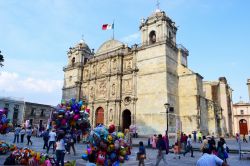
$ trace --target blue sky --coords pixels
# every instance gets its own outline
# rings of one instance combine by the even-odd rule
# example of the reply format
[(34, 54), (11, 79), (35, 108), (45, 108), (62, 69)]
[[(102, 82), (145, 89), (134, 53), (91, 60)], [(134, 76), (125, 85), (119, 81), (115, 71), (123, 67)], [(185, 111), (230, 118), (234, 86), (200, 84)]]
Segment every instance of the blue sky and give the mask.
[[(23, 98), (28, 101), (56, 105), (61, 99), (61, 90), (63, 83), (63, 75), (62, 68), (67, 64), (67, 57), (66, 52), (69, 47), (73, 46), (84, 36), (84, 40), (88, 43), (89, 47), (97, 50), (100, 45), (112, 36), (112, 31), (102, 31), (101, 26), (105, 23), (112, 23), (115, 19), (115, 38), (130, 45), (140, 42), (139, 24), (141, 18), (145, 18), (151, 14), (156, 8), (156, 0), (35, 0), (0, 0), (0, 49), (5, 57), (4, 67), (0, 69), (0, 96), (8, 96), (12, 97)], [(165, 11), (170, 18), (179, 26), (177, 34), (177, 43), (183, 44), (190, 52), (188, 59), (189, 68), (203, 76), (205, 80), (216, 80), (221, 76), (225, 76), (234, 91), (233, 96), (234, 102), (237, 102), (241, 96), (244, 101), (249, 101), (248, 96), (246, 82), (247, 78), (250, 78), (249, 69), (250, 55), (249, 57), (250, 35), (250, 13), (249, 11), (250, 1), (245, 0), (160, 0), (160, 8)]]

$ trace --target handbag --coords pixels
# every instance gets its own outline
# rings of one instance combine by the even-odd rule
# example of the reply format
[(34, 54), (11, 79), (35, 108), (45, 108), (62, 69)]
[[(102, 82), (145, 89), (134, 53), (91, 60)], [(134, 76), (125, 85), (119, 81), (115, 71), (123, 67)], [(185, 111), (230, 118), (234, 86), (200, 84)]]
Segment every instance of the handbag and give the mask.
[(224, 158), (227, 159), (229, 157), (227, 152), (225, 150), (224, 154)]

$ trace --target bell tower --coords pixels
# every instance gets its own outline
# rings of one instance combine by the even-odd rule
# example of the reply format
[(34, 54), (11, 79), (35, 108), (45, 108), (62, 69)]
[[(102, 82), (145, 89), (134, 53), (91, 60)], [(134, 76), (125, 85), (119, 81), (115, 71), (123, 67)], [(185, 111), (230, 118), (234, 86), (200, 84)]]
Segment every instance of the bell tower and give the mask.
[(141, 22), (140, 28), (141, 34), (141, 41), (142, 45), (149, 45), (163, 41), (167, 40), (173, 44), (176, 45), (176, 35), (177, 29), (174, 22), (164, 13), (166, 12), (159, 10), (161, 9), (156, 9), (154, 13), (145, 20), (146, 19), (142, 19)]
[(88, 60), (90, 58), (94, 55), (93, 54), (86, 43), (82, 40), (80, 40), (80, 41), (76, 46), (72, 48), (70, 47), (67, 53), (68, 57), (68, 64), (63, 69), (64, 73), (64, 77), (63, 94), (62, 98), (68, 100), (68, 99), (75, 98), (79, 100), (82, 97), (80, 91), (81, 93), (81, 86), (83, 78), (83, 69), (84, 65)]

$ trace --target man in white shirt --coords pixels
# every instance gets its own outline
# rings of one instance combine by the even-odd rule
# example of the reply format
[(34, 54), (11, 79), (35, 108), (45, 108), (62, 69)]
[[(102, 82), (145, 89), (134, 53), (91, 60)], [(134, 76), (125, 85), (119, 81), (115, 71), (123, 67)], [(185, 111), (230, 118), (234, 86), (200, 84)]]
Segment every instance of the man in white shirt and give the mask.
[(183, 154), (185, 157), (185, 154), (189, 152), (190, 150), (191, 154), (191, 157), (194, 157), (193, 152), (192, 143), (192, 139), (190, 133), (189, 136), (187, 140), (187, 145), (186, 150)]
[(221, 166), (228, 166), (227, 163), (226, 163), (222, 160), (216, 156), (212, 154), (211, 155), (211, 151), (209, 149), (208, 141), (204, 141), (202, 147), (203, 154), (199, 159), (197, 162), (196, 166), (218, 166), (216, 165)]
[(52, 144), (53, 147), (53, 153), (55, 153), (55, 148), (56, 134), (53, 129), (49, 134), (49, 145), (47, 149), (47, 153), (49, 153), (49, 150)]

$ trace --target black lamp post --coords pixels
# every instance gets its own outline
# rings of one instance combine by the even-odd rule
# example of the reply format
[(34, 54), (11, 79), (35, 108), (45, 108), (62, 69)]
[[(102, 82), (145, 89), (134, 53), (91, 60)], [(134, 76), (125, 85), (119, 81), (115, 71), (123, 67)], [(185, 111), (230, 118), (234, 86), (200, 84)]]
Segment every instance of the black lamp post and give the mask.
[(168, 128), (169, 116), (168, 118), (169, 108), (170, 104), (169, 103), (165, 103), (164, 106), (166, 110), (166, 114), (167, 122), (167, 131), (168, 133)]

